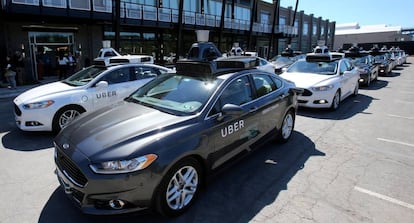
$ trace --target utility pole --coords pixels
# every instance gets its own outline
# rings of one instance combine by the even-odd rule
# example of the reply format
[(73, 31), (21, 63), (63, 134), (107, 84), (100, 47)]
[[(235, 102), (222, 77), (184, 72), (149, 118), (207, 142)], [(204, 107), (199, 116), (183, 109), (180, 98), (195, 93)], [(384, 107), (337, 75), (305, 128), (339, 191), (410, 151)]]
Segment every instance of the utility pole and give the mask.
[[(278, 28), (279, 24), (279, 14), (280, 4), (280, 0), (275, 0), (273, 1), (274, 5), (273, 20), (271, 34), (269, 44), (270, 49), (268, 52), (267, 59), (269, 60), (275, 54), (274, 51), (277, 55), (278, 45), (278, 40), (274, 41), (275, 37), (275, 29), (276, 25)], [(278, 32), (279, 34), (279, 31)]]
[(179, 0), (179, 6), (178, 23), (178, 32), (177, 37), (176, 54), (176, 60), (178, 60), (181, 55), (182, 57), (182, 31), (183, 27), (182, 23), (183, 13), (183, 4), (184, 0)]
[(115, 0), (115, 16), (114, 14), (115, 25), (114, 29), (115, 33), (115, 48), (118, 52), (120, 48), (120, 23), (121, 17), (120, 19), (121, 5), (121, 1), (117, 0)]
[[(294, 12), (292, 24), (291, 26), (294, 28), (296, 16), (297, 11), (298, 7), (299, 0), (296, 0), (296, 3)], [(289, 37), (288, 42), (288, 44), (291, 44), (292, 37)]]

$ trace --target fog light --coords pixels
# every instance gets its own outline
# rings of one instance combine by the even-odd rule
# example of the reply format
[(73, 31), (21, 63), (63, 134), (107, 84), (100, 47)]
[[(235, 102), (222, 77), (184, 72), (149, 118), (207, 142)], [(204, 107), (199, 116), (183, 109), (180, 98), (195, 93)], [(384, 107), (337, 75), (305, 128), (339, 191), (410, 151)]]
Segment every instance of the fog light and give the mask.
[(360, 80), (359, 78), (359, 82), (364, 82), (364, 79), (361, 78)]
[(328, 103), (327, 100), (321, 99), (322, 100), (318, 100), (314, 101), (314, 104), (324, 104)]
[(121, 209), (125, 206), (125, 202), (121, 200), (110, 200), (109, 202), (109, 206), (113, 209), (117, 210)]
[(35, 121), (29, 121), (24, 123), (26, 124), (24, 125), (29, 126), (42, 126), (43, 124), (39, 122)]

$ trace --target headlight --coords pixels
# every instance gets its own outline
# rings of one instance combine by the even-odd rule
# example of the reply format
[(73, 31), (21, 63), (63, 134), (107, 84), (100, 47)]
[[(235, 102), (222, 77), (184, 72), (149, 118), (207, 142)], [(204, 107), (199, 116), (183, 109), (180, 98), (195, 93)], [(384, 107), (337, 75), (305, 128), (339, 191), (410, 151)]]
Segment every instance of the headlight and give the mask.
[(26, 104), (23, 105), (24, 109), (35, 109), (46, 108), (53, 104), (54, 102), (53, 100), (49, 100), (47, 101), (36, 102), (32, 103)]
[(96, 164), (94, 164), (90, 165), (90, 167), (95, 173), (104, 174), (110, 174), (127, 173), (144, 169), (147, 167), (156, 160), (158, 156), (154, 154), (149, 154), (147, 155), (142, 156), (132, 159), (128, 160), (124, 160), (108, 161)]
[(312, 90), (317, 91), (327, 91), (333, 88), (335, 86), (331, 85), (324, 85), (326, 86), (312, 87)]

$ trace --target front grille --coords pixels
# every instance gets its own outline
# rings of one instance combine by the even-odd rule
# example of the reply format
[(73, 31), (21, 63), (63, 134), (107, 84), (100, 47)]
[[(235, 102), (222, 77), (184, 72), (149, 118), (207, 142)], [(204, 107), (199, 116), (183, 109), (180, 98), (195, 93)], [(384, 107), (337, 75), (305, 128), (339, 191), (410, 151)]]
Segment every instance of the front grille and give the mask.
[(15, 113), (17, 116), (21, 116), (22, 112), (21, 111), (17, 105), (14, 105), (14, 109)]
[(311, 96), (313, 93), (307, 89), (304, 89), (303, 94), (302, 92), (302, 96)]
[(70, 178), (71, 181), (78, 186), (83, 187), (87, 184), (87, 179), (77, 166), (68, 158), (57, 149), (57, 153), (56, 162), (58, 166), (65, 175)]
[(305, 100), (298, 100), (298, 103), (303, 104), (305, 104), (309, 101)]

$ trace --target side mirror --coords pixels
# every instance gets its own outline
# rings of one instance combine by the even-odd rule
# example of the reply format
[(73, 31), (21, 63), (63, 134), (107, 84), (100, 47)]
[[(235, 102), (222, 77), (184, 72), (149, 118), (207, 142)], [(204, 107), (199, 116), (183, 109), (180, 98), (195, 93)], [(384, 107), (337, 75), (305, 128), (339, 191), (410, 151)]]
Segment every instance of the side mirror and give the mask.
[(108, 82), (106, 81), (100, 81), (95, 85), (98, 90), (106, 89), (108, 86)]
[(239, 116), (243, 114), (244, 113), (244, 109), (240, 106), (232, 104), (225, 104), (222, 108), (222, 116), (221, 114), (218, 118), (218, 121), (222, 121), (225, 117), (230, 116)]

